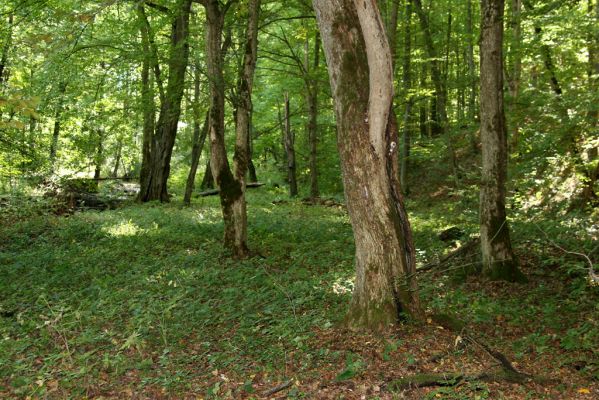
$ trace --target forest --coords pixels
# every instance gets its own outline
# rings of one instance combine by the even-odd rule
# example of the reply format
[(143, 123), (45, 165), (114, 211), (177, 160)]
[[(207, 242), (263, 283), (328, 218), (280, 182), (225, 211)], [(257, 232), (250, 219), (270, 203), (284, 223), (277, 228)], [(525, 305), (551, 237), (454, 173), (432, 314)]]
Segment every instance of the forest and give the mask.
[(585, 0), (2, 0), (0, 7), (0, 399), (597, 399), (599, 392), (599, 0)]

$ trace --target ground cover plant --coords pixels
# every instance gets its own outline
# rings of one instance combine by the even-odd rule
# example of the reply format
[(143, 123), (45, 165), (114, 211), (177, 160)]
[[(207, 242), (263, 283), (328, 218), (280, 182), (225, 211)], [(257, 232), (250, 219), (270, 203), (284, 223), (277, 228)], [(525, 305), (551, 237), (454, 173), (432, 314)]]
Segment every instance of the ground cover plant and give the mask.
[[(598, 291), (589, 285), (581, 263), (542, 241), (518, 240), (518, 248), (529, 282), (522, 286), (484, 281), (477, 277), (460, 278), (462, 260), (427, 273), (421, 280), (421, 291), (429, 312), (454, 314), (511, 359), (519, 370), (547, 380), (520, 384), (474, 380), (445, 388), (394, 387), (392, 383), (407, 376), (445, 372), (472, 374), (495, 371), (498, 363), (482, 349), (459, 341), (460, 335), (429, 319), (422, 326), (406, 324), (378, 335), (361, 334), (346, 330), (343, 324), (353, 280), (353, 239), (347, 214), (343, 206), (304, 205), (299, 201), (281, 201), (280, 194), (271, 192), (250, 195), (250, 238), (257, 255), (245, 261), (235, 261), (218, 245), (222, 227), (216, 198), (203, 199), (189, 207), (156, 204), (132, 205), (117, 210), (77, 212), (67, 217), (44, 214), (22, 219), (2, 228), (1, 289), (0, 393), (3, 397), (70, 398), (261, 398), (264, 392), (290, 380), (290, 385), (279, 397), (295, 398), (436, 398), (591, 398), (599, 376), (597, 302)], [(436, 235), (454, 222), (438, 207), (411, 210), (417, 246), (430, 261), (446, 247)], [(566, 245), (554, 232), (586, 247), (594, 243), (570, 239), (591, 227), (588, 223), (541, 227), (557, 241)], [(474, 229), (474, 219), (459, 224)], [(514, 230), (530, 235), (530, 227)]]

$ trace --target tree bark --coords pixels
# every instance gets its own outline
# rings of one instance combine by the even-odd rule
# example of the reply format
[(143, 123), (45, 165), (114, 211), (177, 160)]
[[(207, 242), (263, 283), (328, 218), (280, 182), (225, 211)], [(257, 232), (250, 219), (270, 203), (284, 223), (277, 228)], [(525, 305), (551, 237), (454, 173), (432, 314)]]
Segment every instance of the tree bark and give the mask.
[[(466, 55), (468, 67), (468, 80), (470, 84), (470, 91), (468, 99), (468, 120), (472, 123), (476, 118), (476, 100), (478, 80), (477, 80), (474, 61), (474, 43), (473, 20), (473, 10), (472, 0), (467, 0), (467, 14), (466, 23), (467, 47)], [(477, 148), (475, 144), (473, 148)]]
[(415, 277), (415, 257), (411, 231), (399, 186), (397, 159), (397, 127), (392, 109), (393, 93), (393, 75), (390, 49), (379, 12), (374, 2), (365, 0), (313, 0), (323, 41), (333, 95), (338, 129), (338, 144), (342, 166), (345, 194), (354, 234), (356, 249), (356, 279), (348, 319), (349, 327), (379, 330), (397, 322), (402, 311), (416, 318), (421, 318), (422, 314)]
[(117, 145), (117, 154), (116, 154), (114, 166), (112, 171), (111, 174), (112, 177), (117, 177), (118, 175), (118, 171), (120, 166), (122, 155), (122, 148), (123, 146), (122, 139), (119, 139)]
[[(511, 99), (512, 109), (516, 109), (520, 92), (520, 86), (522, 66), (521, 44), (522, 44), (521, 20), (522, 0), (510, 0), (510, 7), (511, 15), (510, 24), (512, 32), (512, 42), (510, 47), (511, 63), (511, 76), (508, 84)], [(512, 152), (517, 152), (519, 139), (519, 124), (516, 118), (512, 131), (511, 148)]]
[(239, 72), (237, 96), (238, 100), (235, 118), (236, 124), (236, 139), (234, 159), (234, 178), (241, 190), (240, 196), (235, 198), (232, 205), (234, 228), (230, 238), (231, 242), (227, 245), (227, 237), (224, 244), (232, 247), (236, 257), (246, 257), (249, 253), (247, 246), (247, 215), (245, 194), (246, 190), (246, 175), (248, 171), (250, 156), (250, 139), (252, 108), (252, 95), (254, 75), (257, 60), (258, 30), (261, 0), (248, 0), (248, 17), (245, 41), (245, 50), (243, 58), (243, 64)]
[(214, 187), (214, 180), (210, 163), (210, 158), (209, 158), (206, 164), (206, 165), (202, 181), (200, 187), (202, 190), (209, 189), (213, 189)]
[(98, 128), (96, 133), (97, 135), (96, 151), (95, 158), (95, 162), (94, 179), (98, 180), (101, 176), (101, 170), (103, 162), (104, 148), (104, 135), (103, 128)]
[(482, 260), (482, 272), (492, 280), (522, 281), (524, 277), (518, 268), (518, 263), (512, 248), (505, 207), (507, 171), (507, 131), (505, 123), (503, 88), (503, 30), (504, 0), (481, 0), (481, 28), (480, 57), (481, 81), (480, 111), (481, 119), (482, 163), (482, 176), (480, 196), (480, 225)]
[(189, 48), (189, 22), (192, 0), (179, 0), (177, 11), (172, 24), (171, 41), (169, 60), (169, 73), (164, 101), (162, 102), (151, 149), (150, 162), (145, 182), (141, 182), (139, 198), (142, 202), (157, 200), (168, 203), (169, 197), (167, 190), (167, 184), (170, 172), (170, 162), (177, 132), (177, 128), (181, 111), (181, 102), (184, 90), (185, 74), (188, 62)]
[(291, 197), (294, 197), (298, 195), (297, 181), (296, 176), (295, 142), (295, 135), (291, 128), (290, 115), (290, 103), (288, 93), (285, 93), (284, 98), (284, 138), (283, 136), (284, 145), (287, 157), (287, 169), (289, 188)]

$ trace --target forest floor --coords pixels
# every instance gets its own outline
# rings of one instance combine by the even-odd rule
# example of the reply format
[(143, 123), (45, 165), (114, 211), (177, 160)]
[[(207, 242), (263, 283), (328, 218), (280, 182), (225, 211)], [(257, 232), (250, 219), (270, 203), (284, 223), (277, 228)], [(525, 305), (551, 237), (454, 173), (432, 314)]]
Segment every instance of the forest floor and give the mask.
[[(522, 215), (512, 226), (517, 250), (528, 284), (490, 282), (463, 273), (464, 257), (419, 274), (422, 298), (429, 314), (451, 314), (465, 323), (468, 331), (456, 332), (439, 325), (432, 317), (422, 324), (407, 323), (378, 335), (350, 332), (343, 327), (343, 318), (350, 298), (353, 272), (353, 237), (347, 214), (343, 206), (311, 206), (287, 199), (284, 193), (264, 188), (249, 194), (249, 243), (257, 256), (244, 261), (233, 261), (221, 248), (222, 223), (217, 198), (196, 199), (191, 207), (182, 207), (176, 198), (170, 205), (133, 205), (105, 212), (88, 211), (60, 217), (47, 213), (2, 217), (0, 234), (0, 398), (207, 399), (309, 398), (314, 399), (591, 399), (599, 398), (599, 288), (588, 283), (584, 259), (563, 252), (551, 243), (596, 256), (597, 228), (585, 217), (567, 215), (549, 220)], [(476, 233), (476, 199), (456, 203), (442, 191), (407, 202), (420, 263), (431, 262)], [(459, 374), (471, 377), (499, 372), (499, 363), (480, 343), (506, 356), (517, 370), (535, 377), (516, 384), (504, 380), (451, 378), (442, 386), (418, 387), (396, 385), (398, 379), (424, 374)], [(446, 245), (437, 234), (454, 225), (465, 231), (461, 240)], [(282, 384), (287, 387), (270, 395), (264, 394)], [(468, 342), (466, 333), (481, 341)]]

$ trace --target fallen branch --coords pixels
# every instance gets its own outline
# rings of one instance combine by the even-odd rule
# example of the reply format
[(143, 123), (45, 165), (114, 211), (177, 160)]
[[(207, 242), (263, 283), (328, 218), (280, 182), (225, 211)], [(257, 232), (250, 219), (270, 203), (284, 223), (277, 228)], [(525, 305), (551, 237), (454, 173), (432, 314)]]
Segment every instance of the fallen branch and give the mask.
[(267, 397), (286, 389), (292, 386), (292, 381), (290, 380), (274, 387), (262, 393), (262, 397)]
[(445, 264), (450, 260), (470, 251), (473, 248), (478, 246), (480, 242), (480, 238), (476, 238), (467, 242), (463, 245), (457, 249), (447, 254), (437, 261), (432, 262), (425, 265), (417, 269), (417, 273), (425, 272), (435, 268), (441, 267)]
[[(215, 195), (219, 194), (220, 190), (218, 189), (211, 189), (213, 190), (204, 191), (197, 194), (197, 196), (204, 197)], [(248, 183), (246, 184), (246, 188), (257, 188), (265, 185), (265, 183), (262, 183), (257, 182), (253, 183)]]

